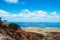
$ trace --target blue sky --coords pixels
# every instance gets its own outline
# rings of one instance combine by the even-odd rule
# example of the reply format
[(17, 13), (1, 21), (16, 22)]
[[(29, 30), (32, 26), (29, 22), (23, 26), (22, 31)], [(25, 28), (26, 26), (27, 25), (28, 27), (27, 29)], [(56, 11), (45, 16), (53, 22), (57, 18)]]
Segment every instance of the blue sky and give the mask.
[(3, 21), (5, 19), (11, 22), (60, 22), (60, 0), (0, 0), (0, 17), (2, 17)]

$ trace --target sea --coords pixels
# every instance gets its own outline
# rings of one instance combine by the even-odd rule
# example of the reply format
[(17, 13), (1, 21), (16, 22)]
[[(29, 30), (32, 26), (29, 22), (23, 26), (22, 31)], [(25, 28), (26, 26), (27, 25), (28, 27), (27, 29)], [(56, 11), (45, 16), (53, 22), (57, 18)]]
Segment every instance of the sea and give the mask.
[(60, 22), (11, 22), (14, 23), (18, 24), (21, 28), (25, 28), (29, 27), (36, 28), (34, 27), (39, 28), (60, 28)]

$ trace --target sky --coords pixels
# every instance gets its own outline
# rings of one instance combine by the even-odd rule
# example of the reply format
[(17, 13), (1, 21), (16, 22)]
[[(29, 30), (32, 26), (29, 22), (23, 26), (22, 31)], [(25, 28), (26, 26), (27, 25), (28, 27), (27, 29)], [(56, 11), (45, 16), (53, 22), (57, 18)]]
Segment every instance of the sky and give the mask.
[(60, 0), (0, 0), (0, 16), (2, 19), (3, 20), (8, 20), (10, 22), (60, 22)]

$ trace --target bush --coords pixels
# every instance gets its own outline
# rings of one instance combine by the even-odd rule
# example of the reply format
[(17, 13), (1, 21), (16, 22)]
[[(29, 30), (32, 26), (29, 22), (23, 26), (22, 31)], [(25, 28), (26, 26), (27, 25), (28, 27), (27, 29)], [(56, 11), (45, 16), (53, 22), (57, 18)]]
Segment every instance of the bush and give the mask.
[(42, 34), (35, 33), (33, 32), (29, 32), (35, 34), (39, 37), (42, 38), (44, 38), (44, 35)]
[(9, 25), (9, 29), (10, 28), (15, 30), (20, 29), (20, 26), (14, 23), (10, 23)]

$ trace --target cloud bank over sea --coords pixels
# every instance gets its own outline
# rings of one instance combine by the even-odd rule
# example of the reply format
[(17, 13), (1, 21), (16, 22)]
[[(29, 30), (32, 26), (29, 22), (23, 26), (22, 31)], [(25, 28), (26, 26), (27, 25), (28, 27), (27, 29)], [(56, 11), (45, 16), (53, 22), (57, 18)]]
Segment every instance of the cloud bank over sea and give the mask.
[[(16, 14), (13, 14), (9, 12), (2, 10), (0, 10), (0, 17), (2, 17), (8, 20), (8, 21), (19, 22), (60, 22), (60, 14), (59, 14), (55, 11), (49, 13), (45, 11), (41, 10), (29, 11), (31, 10), (25, 9), (20, 12)], [(11, 20), (10, 21), (10, 19), (11, 19)]]

